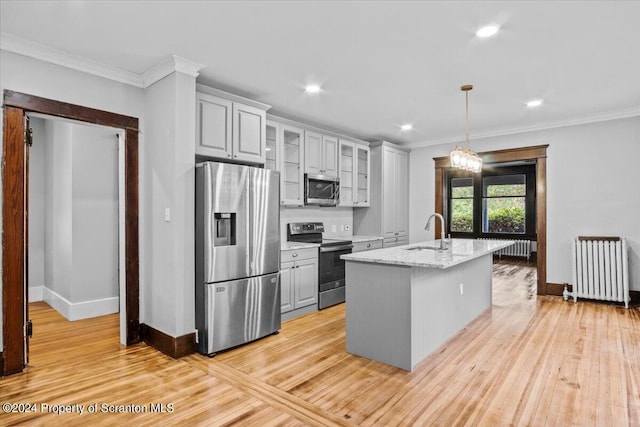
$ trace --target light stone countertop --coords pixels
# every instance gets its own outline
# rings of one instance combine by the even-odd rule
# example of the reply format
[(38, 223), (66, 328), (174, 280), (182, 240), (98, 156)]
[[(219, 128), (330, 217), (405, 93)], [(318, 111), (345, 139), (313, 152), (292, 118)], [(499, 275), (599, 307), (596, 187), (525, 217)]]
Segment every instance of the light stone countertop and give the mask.
[(352, 236), (351, 241), (352, 239), (352, 243), (358, 243), (374, 241), (379, 240), (383, 240), (383, 237), (377, 236)]
[(301, 249), (314, 248), (318, 248), (320, 245), (316, 243), (294, 242), (288, 241), (281, 241), (281, 250), (294, 250)]
[(430, 241), (406, 245), (347, 254), (340, 257), (346, 261), (356, 261), (370, 263), (401, 265), (413, 267), (435, 268), (446, 269), (512, 245), (515, 241), (507, 240), (452, 239), (447, 244), (448, 250), (441, 252), (433, 249), (419, 250), (407, 250), (411, 248), (423, 246), (434, 248), (439, 248), (439, 240)]

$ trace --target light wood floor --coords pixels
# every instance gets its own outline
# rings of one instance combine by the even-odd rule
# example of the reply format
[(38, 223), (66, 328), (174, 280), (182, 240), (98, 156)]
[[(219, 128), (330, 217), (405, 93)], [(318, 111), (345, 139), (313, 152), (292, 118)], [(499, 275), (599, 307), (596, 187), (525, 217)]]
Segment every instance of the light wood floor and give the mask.
[[(0, 413), (0, 425), (283, 425), (459, 425), (640, 426), (640, 309), (587, 302), (564, 302), (560, 297), (528, 297), (529, 283), (535, 280), (535, 270), (517, 269), (503, 262), (494, 267), (494, 306), (416, 367), (411, 373), (345, 353), (345, 327), (344, 304), (284, 323), (280, 334), (210, 358), (195, 354), (175, 361), (142, 344), (127, 348), (118, 345), (118, 317), (114, 315), (69, 323), (44, 303), (30, 304), (35, 331), (31, 348), (31, 363), (25, 373), (0, 380), (0, 402), (35, 403), (38, 412), (21, 414)], [(173, 413), (100, 413), (101, 405), (140, 405), (148, 410), (151, 403), (173, 404)], [(41, 404), (85, 404), (84, 414), (59, 415), (41, 412)], [(99, 403), (97, 414), (87, 414), (87, 405)]]

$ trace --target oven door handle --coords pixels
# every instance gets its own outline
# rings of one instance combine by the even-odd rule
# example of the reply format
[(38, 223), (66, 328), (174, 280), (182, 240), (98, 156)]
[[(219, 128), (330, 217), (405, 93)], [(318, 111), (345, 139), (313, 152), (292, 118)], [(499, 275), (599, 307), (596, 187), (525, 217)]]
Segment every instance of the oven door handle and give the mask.
[(329, 252), (333, 252), (343, 250), (351, 250), (353, 246), (354, 245), (342, 245), (340, 246), (324, 247), (320, 247), (320, 252), (322, 253)]

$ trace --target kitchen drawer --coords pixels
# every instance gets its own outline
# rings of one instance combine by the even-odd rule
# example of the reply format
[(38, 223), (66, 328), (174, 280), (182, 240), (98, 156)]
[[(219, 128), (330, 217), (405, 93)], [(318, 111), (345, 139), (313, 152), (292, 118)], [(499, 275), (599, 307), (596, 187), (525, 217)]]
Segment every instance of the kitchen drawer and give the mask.
[(383, 240), (381, 239), (377, 239), (379, 240), (367, 241), (363, 242), (353, 243), (353, 247), (352, 251), (353, 253), (357, 252), (370, 250), (382, 248), (383, 246)]
[(390, 247), (404, 245), (408, 244), (409, 242), (408, 236), (398, 236), (394, 237), (384, 238), (384, 246), (385, 248)]
[(289, 262), (304, 259), (308, 259), (317, 258), (318, 254), (318, 248), (306, 248), (302, 249), (286, 250), (281, 251), (281, 263)]

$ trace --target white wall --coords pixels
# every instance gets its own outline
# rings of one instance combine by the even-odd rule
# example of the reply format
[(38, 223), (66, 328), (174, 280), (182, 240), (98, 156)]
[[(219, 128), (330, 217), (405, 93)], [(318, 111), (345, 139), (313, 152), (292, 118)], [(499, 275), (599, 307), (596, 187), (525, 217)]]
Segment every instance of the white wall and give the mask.
[(42, 287), (45, 283), (44, 260), (45, 232), (45, 176), (44, 172), (45, 166), (45, 123), (43, 119), (32, 118), (30, 123), (34, 136), (33, 144), (30, 150), (29, 163), (29, 207), (30, 211), (29, 222), (29, 301), (42, 301)]
[[(640, 291), (640, 194), (638, 187), (640, 172), (637, 161), (640, 156), (640, 116), (624, 119), (517, 134), (471, 141), (474, 151), (488, 151), (500, 149), (549, 144), (547, 163), (547, 281), (551, 283), (571, 283), (571, 240), (578, 235), (618, 235), (627, 237), (630, 245), (630, 267), (631, 289)], [(422, 230), (428, 215), (434, 211), (434, 157), (447, 156), (454, 145), (442, 145), (414, 149), (411, 153), (411, 181), (410, 218), (411, 242), (433, 239), (433, 233)]]
[(310, 207), (289, 207), (281, 208), (280, 217), (280, 223), (281, 241), (287, 241), (287, 233), (286, 228), (288, 223), (295, 222), (324, 222), (325, 230), (324, 236), (328, 238), (351, 237), (353, 232), (353, 208), (335, 207)]
[(97, 316), (117, 312), (118, 294), (118, 143), (113, 128), (75, 124), (57, 119), (34, 118), (31, 121), (34, 139), (30, 157), (29, 264), (29, 301), (45, 300), (70, 320)]
[[(94, 301), (118, 298), (118, 141), (115, 132), (109, 128), (93, 126), (73, 125), (72, 154), (72, 279), (71, 302)], [(105, 314), (103, 309), (99, 315)], [(117, 308), (111, 312), (117, 312)]]
[(45, 125), (45, 249), (44, 261), (45, 265), (45, 287), (57, 295), (67, 300), (71, 300), (72, 274), (72, 258), (73, 254), (72, 239), (72, 124), (64, 122), (46, 120)]
[[(0, 91), (11, 90), (118, 113), (142, 119), (144, 106), (144, 90), (135, 87), (74, 70), (0, 50)], [(140, 285), (142, 293), (146, 284), (145, 279), (145, 265), (140, 263), (141, 281)], [(141, 203), (139, 209), (141, 217), (141, 222), (144, 222), (145, 209), (141, 196)], [(141, 155), (140, 164), (140, 173), (143, 174), (145, 159)], [(144, 147), (144, 133), (139, 136), (139, 144)], [(140, 320), (144, 321), (144, 309), (141, 303)], [(143, 195), (144, 182), (140, 182), (141, 195)], [(141, 243), (141, 258), (145, 247)], [(0, 132), (4, 123), (0, 120)], [(0, 347), (2, 347), (2, 337), (0, 333)], [(0, 315), (0, 328), (2, 328), (2, 320)], [(141, 241), (145, 240), (141, 231)], [(144, 128), (144, 121), (141, 121), (141, 127)], [(2, 302), (0, 292), (0, 307)]]
[[(195, 331), (194, 249), (195, 205), (195, 78), (179, 73), (173, 73), (147, 88), (145, 114), (147, 126), (146, 145), (143, 155), (146, 159), (144, 204), (148, 207), (148, 216), (143, 224), (145, 236), (149, 236), (145, 242), (145, 255), (142, 261), (147, 267), (148, 285), (141, 299), (145, 312), (145, 323), (172, 336), (180, 336)], [(165, 209), (170, 211), (170, 222), (165, 221)]]

